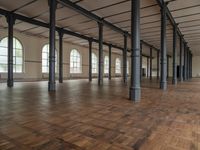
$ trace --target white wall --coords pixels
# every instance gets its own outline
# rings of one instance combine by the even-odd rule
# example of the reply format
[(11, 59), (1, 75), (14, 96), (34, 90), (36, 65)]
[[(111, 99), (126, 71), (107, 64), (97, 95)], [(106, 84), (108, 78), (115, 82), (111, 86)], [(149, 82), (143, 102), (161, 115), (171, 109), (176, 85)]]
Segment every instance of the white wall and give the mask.
[[(14, 77), (15, 79), (28, 80), (41, 80), (45, 78), (48, 78), (48, 74), (43, 74), (42, 71), (42, 49), (44, 45), (48, 43), (48, 38), (43, 38), (27, 35), (16, 31), (15, 30), (14, 35), (17, 39), (19, 39), (23, 46), (24, 50), (24, 72), (22, 73), (14, 73)], [(89, 51), (87, 47), (84, 47), (65, 42), (64, 44), (63, 42), (63, 68), (64, 78), (67, 79), (76, 77), (79, 78), (86, 78), (88, 77), (89, 67)], [(70, 61), (70, 51), (73, 49), (77, 49), (80, 53), (82, 57), (82, 73), (80, 74), (70, 74), (70, 67), (69, 69)], [(121, 76), (122, 74), (122, 66), (123, 68), (122, 59), (122, 55), (116, 53), (112, 53), (112, 76)], [(115, 60), (117, 57), (121, 59), (121, 74), (116, 75), (115, 72)], [(0, 33), (0, 39), (1, 39), (7, 36), (7, 30), (1, 30)], [(2, 78), (2, 79), (6, 79), (8, 74), (4, 73), (0, 73)], [(93, 51), (97, 56), (98, 58), (98, 51), (94, 48)], [(56, 43), (56, 48), (58, 52), (59, 52), (58, 40)], [(107, 55), (108, 57), (108, 51), (104, 51), (104, 56)], [(130, 67), (130, 59), (129, 61), (129, 69)], [(97, 73), (96, 75), (94, 74), (93, 76), (97, 76)]]

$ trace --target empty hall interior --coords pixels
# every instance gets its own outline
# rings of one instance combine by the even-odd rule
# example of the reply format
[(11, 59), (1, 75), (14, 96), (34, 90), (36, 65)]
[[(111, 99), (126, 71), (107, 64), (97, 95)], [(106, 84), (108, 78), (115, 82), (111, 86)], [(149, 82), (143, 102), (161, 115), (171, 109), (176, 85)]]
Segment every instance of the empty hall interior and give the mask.
[(200, 150), (200, 14), (200, 0), (194, 0), (71, 0), (0, 0), (0, 150)]

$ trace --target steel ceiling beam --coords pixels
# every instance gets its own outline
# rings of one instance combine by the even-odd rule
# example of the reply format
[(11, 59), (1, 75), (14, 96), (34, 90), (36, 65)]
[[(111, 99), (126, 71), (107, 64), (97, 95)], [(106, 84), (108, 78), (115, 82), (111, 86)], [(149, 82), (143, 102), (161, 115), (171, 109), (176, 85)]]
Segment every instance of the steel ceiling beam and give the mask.
[[(46, 28), (49, 28), (49, 24), (41, 21), (39, 21), (35, 19), (30, 18), (19, 14), (13, 13), (12, 13), (15, 18), (22, 21), (38, 26)], [(80, 34), (69, 30), (63, 29), (59, 27), (56, 27), (57, 32), (58, 31), (62, 29), (63, 33), (73, 36), (87, 40), (91, 39), (95, 42), (97, 43), (100, 42), (96, 39), (83, 35)], [(0, 8), (0, 14), (4, 16), (6, 16), (11, 13), (11, 12)], [(113, 48), (119, 49), (122, 50), (125, 49), (119, 46), (113, 45), (111, 44)], [(103, 44), (108, 46), (109, 44), (110, 46), (110, 43), (104, 42), (103, 43)]]
[[(94, 21), (102, 23), (106, 26), (110, 28), (115, 31), (124, 35), (124, 34), (128, 32), (126, 31), (125, 31), (109, 22), (98, 16), (87, 10), (86, 9), (79, 6), (70, 1), (66, 0), (59, 0), (60, 3), (67, 7), (72, 9), (77, 12), (89, 18), (94, 20)], [(131, 35), (132, 34), (128, 33), (128, 36), (131, 37)], [(153, 49), (157, 49), (156, 47), (152, 46)], [(143, 42), (145, 41), (140, 41)]]

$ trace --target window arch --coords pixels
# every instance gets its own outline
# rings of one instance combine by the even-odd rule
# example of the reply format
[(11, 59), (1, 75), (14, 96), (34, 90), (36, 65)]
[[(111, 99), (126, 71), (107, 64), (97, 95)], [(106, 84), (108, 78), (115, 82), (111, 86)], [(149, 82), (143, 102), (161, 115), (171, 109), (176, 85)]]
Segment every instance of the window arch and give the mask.
[(104, 73), (107, 74), (109, 73), (109, 58), (110, 57), (106, 56), (104, 58)]
[[(42, 73), (48, 73), (49, 71), (49, 44), (45, 44), (42, 49)], [(57, 73), (57, 50), (55, 50), (55, 70)]]
[(70, 73), (81, 73), (82, 72), (81, 63), (81, 56), (79, 52), (75, 49), (72, 49), (70, 55)]
[(98, 62), (96, 54), (92, 53), (92, 73), (97, 73), (98, 71), (97, 70), (98, 66)]
[[(23, 71), (23, 47), (21, 43), (17, 38), (13, 38), (13, 72), (20, 73), (24, 72)], [(0, 42), (0, 72), (7, 72), (8, 68), (8, 57), (7, 59), (8, 55), (8, 37), (3, 38)]]
[(121, 72), (121, 62), (119, 58), (116, 58), (115, 67), (115, 72), (116, 74), (120, 74)]

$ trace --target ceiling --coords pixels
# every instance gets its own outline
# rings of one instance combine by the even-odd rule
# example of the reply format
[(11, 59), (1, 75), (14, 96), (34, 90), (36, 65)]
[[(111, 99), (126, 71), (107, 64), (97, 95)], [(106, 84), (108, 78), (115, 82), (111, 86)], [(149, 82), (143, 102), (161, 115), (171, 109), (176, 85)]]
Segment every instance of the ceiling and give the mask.
[[(179, 27), (193, 53), (200, 56), (200, 51), (198, 50), (200, 46), (199, 41), (200, 43), (200, 25), (200, 1), (198, 0), (182, 1), (184, 0), (171, 0), (168, 7), (174, 17), (176, 22), (179, 23)], [(70, 1), (84, 8), (97, 15), (105, 20), (126, 31), (131, 32), (131, 0), (72, 0)], [(58, 27), (62, 27), (69, 30), (91, 37), (98, 39), (98, 24), (94, 21), (87, 17), (67, 7), (59, 0), (56, 13), (56, 23)], [(141, 0), (141, 17), (141, 39), (145, 41), (159, 49), (160, 47), (160, 25), (161, 27), (160, 18), (160, 8), (156, 0)], [(0, 7), (7, 10), (32, 18), (48, 23), (49, 21), (49, 13), (48, 0), (18, 0), (13, 3), (13, 0), (0, 0)], [(32, 34), (38, 36), (49, 37), (49, 29), (33, 25), (17, 20), (14, 29), (22, 32)], [(118, 46), (123, 47), (123, 35), (113, 30), (106, 26), (104, 26), (104, 41)], [(64, 38), (65, 41), (84, 46), (88, 46), (88, 41), (75, 37), (69, 35), (65, 35)], [(172, 27), (169, 21), (167, 23), (167, 46), (168, 54), (172, 53)], [(5, 17), (0, 17), (1, 27), (7, 27)], [(98, 44), (94, 42), (93, 47), (98, 49)], [(128, 40), (128, 47), (131, 48), (130, 38)], [(121, 53), (122, 52), (114, 48), (114, 51), (117, 51)], [(104, 46), (104, 49), (108, 49), (108, 46)], [(149, 54), (148, 49), (145, 53)]]

